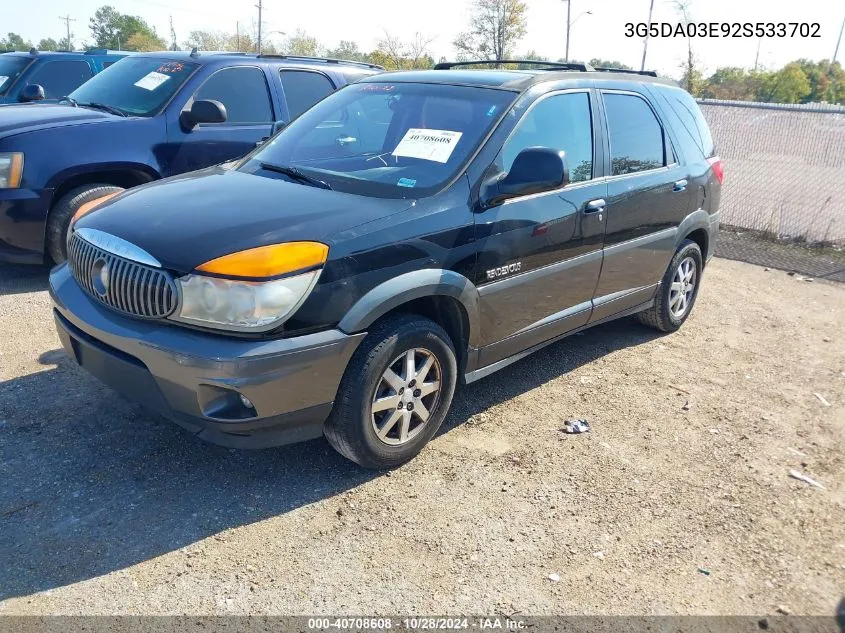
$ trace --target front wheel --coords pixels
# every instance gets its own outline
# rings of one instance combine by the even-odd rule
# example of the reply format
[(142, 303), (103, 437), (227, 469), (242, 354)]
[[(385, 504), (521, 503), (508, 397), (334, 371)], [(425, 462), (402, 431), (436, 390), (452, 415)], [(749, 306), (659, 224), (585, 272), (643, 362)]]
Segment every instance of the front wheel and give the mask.
[(108, 195), (121, 192), (124, 188), (106, 184), (89, 184), (73, 189), (59, 199), (50, 212), (47, 223), (45, 248), (47, 253), (54, 263), (58, 264), (64, 262), (67, 257), (67, 235), (73, 215), (86, 203), (93, 201)]
[(436, 433), (447, 413), (454, 393), (457, 376), (457, 364), (453, 345), (447, 333), (433, 321), (412, 315), (399, 315), (384, 320), (373, 327), (353, 356), (341, 382), (333, 411), (325, 427), (325, 436), (336, 450), (361, 466), (371, 469), (393, 468), (412, 459)]
[(703, 258), (699, 245), (691, 240), (684, 240), (671, 260), (657, 293), (653, 307), (636, 315), (639, 321), (662, 332), (673, 332), (679, 329), (691, 312), (698, 294), (703, 266)]

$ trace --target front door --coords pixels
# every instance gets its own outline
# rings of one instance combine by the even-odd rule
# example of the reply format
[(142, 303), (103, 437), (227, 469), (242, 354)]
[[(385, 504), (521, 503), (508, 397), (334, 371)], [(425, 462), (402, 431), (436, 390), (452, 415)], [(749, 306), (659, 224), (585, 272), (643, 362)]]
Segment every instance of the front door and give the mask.
[(496, 160), (496, 167), (507, 173), (519, 151), (531, 147), (546, 147), (565, 151), (570, 183), (562, 189), (510, 200), (476, 215), (476, 237), (479, 243), (479, 263), (475, 281), (480, 293), (481, 328), (484, 345), (480, 353), (480, 365), (485, 366), (586, 323), (591, 313), (591, 302), (601, 268), (603, 239), (606, 216), (604, 209), (606, 186), (595, 166), (601, 164), (601, 136), (595, 133), (596, 96), (588, 90), (573, 90), (549, 94), (539, 99), (528, 109), (509, 137)]
[(693, 201), (687, 181), (689, 174), (676, 158), (668, 135), (657, 114), (643, 95), (631, 92), (602, 91), (601, 96), (606, 114), (609, 163), (609, 176), (607, 180), (607, 225), (604, 248), (604, 261), (595, 297), (592, 321), (597, 321), (626, 310), (640, 306), (652, 298), (673, 254), (677, 241), (677, 226), (690, 211)]
[[(258, 142), (270, 136), (274, 118), (268, 86), (264, 72), (261, 68), (249, 66), (237, 66), (220, 70), (211, 75), (186, 102), (183, 108), (173, 110), (173, 114), (168, 116), (168, 140), (172, 150), (169, 175), (192, 171), (241, 157), (253, 150)], [(179, 112), (190, 108), (194, 100), (216, 100), (225, 105), (228, 119), (223, 123), (199, 124), (188, 130), (179, 121)]]

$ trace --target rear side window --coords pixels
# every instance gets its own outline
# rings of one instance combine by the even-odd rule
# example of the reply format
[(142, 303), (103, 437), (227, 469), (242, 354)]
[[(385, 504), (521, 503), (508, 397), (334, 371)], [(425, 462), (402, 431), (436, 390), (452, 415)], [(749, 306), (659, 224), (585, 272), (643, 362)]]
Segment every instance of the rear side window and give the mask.
[(291, 70), (281, 70), (281, 80), (291, 119), (296, 117), (329, 94), (334, 91), (334, 87), (330, 80), (325, 75), (315, 72)]
[(227, 117), (226, 124), (252, 124), (269, 123), (273, 120), (270, 98), (264, 73), (259, 68), (243, 66), (225, 69), (214, 73), (199, 89), (194, 96), (194, 100), (215, 100), (220, 102), (226, 107)]
[(593, 151), (591, 113), (589, 97), (587, 92), (554, 95), (541, 100), (525, 114), (506, 143), (502, 151), (502, 168), (505, 172), (509, 171), (517, 155), (526, 148), (539, 146), (564, 151), (570, 182), (586, 181), (592, 178)]
[(652, 109), (644, 99), (633, 95), (623, 94), (603, 93), (609, 131), (612, 175), (623, 175), (658, 168), (664, 166), (664, 143), (663, 130)]
[(709, 128), (700, 108), (693, 98), (687, 92), (680, 90), (661, 91), (671, 108), (679, 118), (683, 126), (701, 151), (704, 157), (711, 157), (715, 152), (715, 145)]
[(44, 89), (46, 99), (58, 99), (71, 93), (93, 76), (90, 66), (84, 61), (69, 61), (54, 61), (48, 62), (35, 69), (26, 82), (30, 84), (40, 84)]

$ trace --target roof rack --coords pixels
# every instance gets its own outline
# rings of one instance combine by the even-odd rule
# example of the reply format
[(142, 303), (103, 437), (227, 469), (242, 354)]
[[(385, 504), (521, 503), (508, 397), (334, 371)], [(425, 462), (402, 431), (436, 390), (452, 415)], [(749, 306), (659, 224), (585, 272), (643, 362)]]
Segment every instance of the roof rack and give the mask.
[(330, 58), (290, 55), (278, 54), (263, 54), (256, 56), (262, 58), (285, 59), (296, 61), (302, 61), (319, 62), (331, 64), (342, 64), (353, 65), (380, 70), (384, 70), (383, 66), (370, 63), (350, 60), (346, 60)]
[(652, 70), (646, 71), (639, 71), (631, 69), (626, 69), (607, 67), (595, 67), (594, 70), (601, 72), (609, 72), (641, 75), (643, 76), (658, 77), (657, 72)]
[(552, 62), (536, 60), (473, 60), (475, 61), (442, 62), (435, 64), (434, 70), (445, 70), (460, 67), (483, 65), (491, 65), (500, 66), (506, 64), (518, 64), (540, 66), (544, 69), (555, 70), (569, 70), (585, 72), (594, 70), (589, 64), (582, 63), (556, 62)]
[(533, 60), (476, 60), (474, 61), (448, 62), (441, 62), (434, 65), (434, 70), (444, 70), (459, 67), (487, 65), (501, 66), (507, 64), (518, 64), (540, 66), (535, 70), (568, 70), (584, 72), (609, 72), (631, 74), (654, 77), (658, 77), (657, 72), (652, 70), (646, 71), (638, 71), (631, 69), (626, 69), (607, 67), (594, 67), (587, 63), (569, 62), (552, 62)]

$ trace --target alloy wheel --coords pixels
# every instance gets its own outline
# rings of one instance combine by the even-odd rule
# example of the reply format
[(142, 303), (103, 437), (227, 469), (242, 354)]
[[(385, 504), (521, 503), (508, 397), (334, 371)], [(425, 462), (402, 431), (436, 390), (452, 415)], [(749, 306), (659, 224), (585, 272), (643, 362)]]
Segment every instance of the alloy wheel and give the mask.
[(695, 261), (692, 257), (686, 257), (680, 263), (674, 275), (670, 290), (669, 305), (670, 312), (674, 318), (679, 319), (684, 316), (689, 308), (696, 288), (697, 276), (697, 269)]
[(439, 361), (431, 351), (414, 347), (392, 361), (379, 380), (372, 398), (371, 407), (372, 426), (379, 440), (389, 445), (400, 445), (410, 441), (424, 429), (438, 404), (441, 390), (442, 372)]

